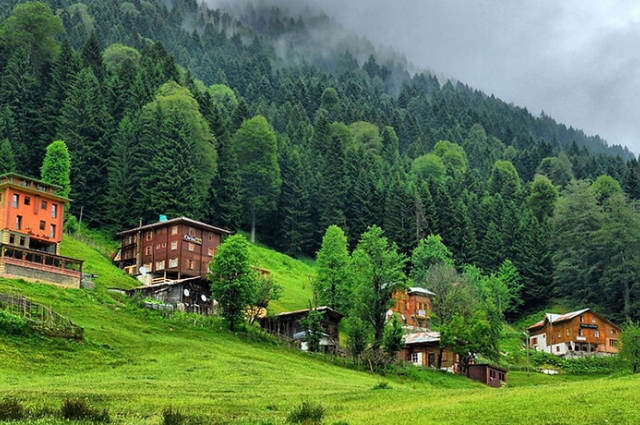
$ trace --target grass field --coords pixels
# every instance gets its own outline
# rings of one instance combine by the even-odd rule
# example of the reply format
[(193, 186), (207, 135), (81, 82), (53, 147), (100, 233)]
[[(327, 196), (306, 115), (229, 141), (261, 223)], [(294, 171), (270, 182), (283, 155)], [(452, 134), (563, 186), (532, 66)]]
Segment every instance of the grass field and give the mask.
[[(640, 378), (633, 376), (583, 378), (567, 375), (550, 376), (520, 372), (509, 372), (510, 387), (493, 389), (457, 376), (408, 368), (402, 376), (386, 377), (339, 367), (320, 357), (296, 352), (254, 332), (235, 335), (222, 330), (219, 320), (194, 320), (194, 316), (176, 315), (172, 318), (162, 317), (157, 311), (145, 310), (121, 295), (107, 292), (106, 288), (112, 286), (130, 287), (136, 283), (101, 259), (74, 242), (65, 240), (66, 249), (79, 249), (97, 274), (95, 291), (63, 289), (47, 285), (0, 279), (0, 292), (21, 293), (34, 301), (51, 306), (85, 328), (85, 341), (79, 342), (46, 338), (35, 334), (25, 337), (0, 334), (0, 399), (14, 397), (35, 411), (58, 411), (65, 399), (78, 397), (86, 399), (93, 407), (109, 410), (112, 424), (162, 424), (164, 410), (168, 408), (181, 412), (191, 423), (214, 424), (284, 424), (290, 411), (304, 402), (320, 403), (324, 409), (324, 424), (407, 424), (440, 423), (448, 424), (507, 423), (511, 424), (640, 423), (637, 395), (640, 390)], [(285, 271), (289, 268), (308, 277), (313, 268), (284, 257), (279, 259), (266, 254), (259, 265), (276, 270), (290, 280), (283, 287), (297, 286), (302, 294), (310, 290)], [(280, 308), (299, 307), (298, 295), (281, 299)], [(69, 423), (61, 420), (49, 418), (20, 422), (38, 424)]]

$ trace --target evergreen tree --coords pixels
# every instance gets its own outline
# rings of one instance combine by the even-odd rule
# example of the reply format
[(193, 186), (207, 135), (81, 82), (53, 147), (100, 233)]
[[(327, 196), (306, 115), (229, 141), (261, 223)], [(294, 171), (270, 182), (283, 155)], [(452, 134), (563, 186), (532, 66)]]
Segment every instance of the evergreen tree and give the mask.
[(0, 174), (11, 173), (16, 171), (16, 166), (10, 141), (6, 138), (0, 140)]

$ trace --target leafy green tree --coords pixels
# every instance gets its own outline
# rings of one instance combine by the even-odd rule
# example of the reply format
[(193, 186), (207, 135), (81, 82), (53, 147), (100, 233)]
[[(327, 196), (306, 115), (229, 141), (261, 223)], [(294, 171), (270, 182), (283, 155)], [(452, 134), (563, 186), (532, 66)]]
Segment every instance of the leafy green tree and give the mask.
[(359, 365), (360, 356), (364, 353), (367, 347), (370, 336), (370, 327), (357, 316), (350, 316), (345, 319), (347, 338), (347, 347), (349, 348), (352, 358)]
[(247, 314), (250, 324), (253, 324), (256, 319), (266, 312), (270, 302), (276, 300), (280, 299), (282, 292), (282, 287), (270, 276), (266, 277), (262, 276), (256, 276), (256, 286), (247, 309)]
[(443, 242), (439, 235), (430, 235), (425, 239), (420, 240), (417, 247), (413, 250), (411, 259), (412, 267), (409, 277), (415, 285), (426, 287), (427, 283), (427, 277), (430, 269), (434, 266), (441, 265), (453, 267), (454, 263), (453, 255)]
[(318, 273), (313, 282), (314, 291), (320, 305), (326, 305), (335, 310), (345, 313), (349, 310), (352, 293), (352, 289), (351, 278), (349, 270), (351, 263), (351, 259), (347, 250), (347, 238), (341, 228), (335, 225), (330, 225), (323, 238), (322, 245), (316, 256), (316, 262)]
[(536, 172), (545, 176), (551, 180), (557, 187), (565, 188), (574, 177), (571, 163), (567, 156), (563, 151), (556, 157), (548, 157), (544, 158), (538, 167)]
[(446, 175), (446, 168), (441, 157), (433, 153), (422, 155), (414, 159), (412, 163), (412, 170), (424, 179), (431, 179), (437, 182), (442, 182)]
[(479, 353), (495, 361), (499, 358), (491, 343), (494, 339), (491, 324), (482, 310), (475, 309), (466, 314), (455, 313), (450, 321), (440, 328), (440, 340), (441, 346), (450, 348), (454, 354), (459, 356), (461, 360), (461, 369), (462, 373), (466, 373), (471, 362)]
[(281, 187), (280, 167), (277, 161), (277, 142), (275, 134), (264, 117), (257, 116), (243, 122), (233, 138), (233, 142), (238, 160), (241, 180), (241, 196), (245, 219), (251, 230), (251, 242), (255, 242), (256, 225), (265, 215), (274, 211)]
[(633, 374), (637, 374), (640, 368), (640, 326), (636, 322), (628, 321), (624, 326), (621, 335), (621, 347), (619, 356), (627, 366), (631, 368)]
[(520, 189), (520, 179), (516, 170), (512, 163), (509, 161), (500, 160), (496, 161), (492, 169), (489, 184), (490, 193), (500, 193), (505, 201), (509, 201), (515, 199)]
[(308, 314), (304, 318), (300, 320), (300, 324), (305, 333), (304, 340), (307, 344), (308, 351), (313, 352), (318, 352), (320, 348), (320, 343), (323, 336), (324, 330), (322, 326), (323, 313), (310, 306)]
[(404, 272), (405, 257), (399, 253), (396, 245), (389, 243), (382, 230), (377, 226), (373, 226), (363, 234), (357, 247), (353, 254), (353, 268), (357, 286), (354, 299), (356, 315), (364, 322), (371, 326), (373, 334), (372, 347), (376, 352), (383, 343), (383, 335), (388, 311), (393, 302), (393, 295), (398, 291), (404, 289), (406, 278)]
[(46, 182), (54, 184), (63, 187), (57, 194), (64, 197), (68, 197), (71, 190), (70, 172), (71, 168), (70, 156), (65, 142), (61, 140), (57, 140), (50, 144), (47, 148), (46, 154), (41, 169), (41, 179)]
[(61, 19), (53, 13), (51, 7), (43, 2), (27, 2), (16, 6), (10, 16), (0, 25), (0, 46), (9, 51), (14, 51), (18, 49), (26, 49), (29, 53), (34, 70), (39, 71), (41, 66), (54, 58), (59, 48), (57, 38), (65, 32)]
[(230, 331), (234, 331), (237, 325), (244, 321), (246, 308), (251, 304), (256, 288), (256, 275), (251, 267), (248, 243), (245, 237), (239, 234), (230, 236), (218, 247), (217, 252), (209, 266), (210, 274), (212, 295), (219, 303), (223, 316), (228, 323)]
[(0, 174), (10, 173), (16, 171), (16, 165), (11, 146), (9, 139), (5, 138), (0, 140)]
[(527, 198), (527, 202), (533, 213), (539, 221), (552, 217), (555, 206), (558, 199), (558, 192), (554, 185), (547, 177), (540, 175), (536, 175), (531, 187), (530, 196)]
[(391, 323), (385, 327), (383, 338), (383, 345), (385, 353), (391, 358), (395, 358), (397, 352), (403, 349), (404, 345), (404, 332), (401, 321), (399, 319), (397, 314), (394, 314), (391, 320)]
[(441, 140), (435, 145), (432, 153), (441, 158), (441, 159), (447, 170), (448, 175), (453, 176), (464, 173), (468, 165), (466, 153), (462, 147), (455, 143), (453, 143), (447, 140)]

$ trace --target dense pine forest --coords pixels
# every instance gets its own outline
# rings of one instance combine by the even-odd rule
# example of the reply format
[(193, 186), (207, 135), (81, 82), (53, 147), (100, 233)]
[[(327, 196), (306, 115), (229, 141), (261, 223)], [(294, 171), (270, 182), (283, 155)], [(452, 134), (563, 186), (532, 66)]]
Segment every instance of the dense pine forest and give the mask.
[(57, 140), (65, 141), (71, 157), (71, 213), (91, 226), (116, 231), (157, 220), (159, 214), (184, 215), (232, 230), (246, 230), (266, 244), (294, 256), (315, 256), (330, 224), (343, 228), (351, 249), (370, 225), (379, 225), (407, 258), (428, 235), (439, 235), (453, 254), (457, 268), (470, 263), (486, 273), (498, 272), (505, 259), (511, 260), (520, 277), (522, 303), (514, 314), (543, 307), (553, 295), (566, 298), (576, 306), (591, 306), (615, 319), (639, 318), (640, 287), (636, 282), (640, 269), (640, 164), (628, 150), (554, 121), (543, 113), (538, 116), (460, 83), (413, 69), (400, 54), (376, 51), (367, 41), (349, 35), (323, 14), (306, 9), (293, 17), (284, 9), (254, 6), (232, 11), (210, 9), (194, 0), (52, 0), (39, 3), (5, 0), (0, 5), (0, 171), (38, 176), (47, 145)]

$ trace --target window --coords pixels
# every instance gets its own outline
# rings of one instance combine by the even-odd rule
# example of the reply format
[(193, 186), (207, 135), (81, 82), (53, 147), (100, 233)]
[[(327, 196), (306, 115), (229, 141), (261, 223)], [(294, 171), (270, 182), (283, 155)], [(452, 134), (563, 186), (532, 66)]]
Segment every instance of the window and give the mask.
[(42, 220), (40, 222), (40, 227), (39, 225), (40, 230), (45, 230), (46, 226), (46, 222)]
[(19, 230), (21, 229), (22, 221), (22, 216), (18, 215), (17, 217), (16, 215), (16, 229)]
[(578, 335), (580, 336), (584, 336), (583, 329), (579, 329), (578, 331)]
[(149, 231), (150, 232), (146, 232), (146, 239), (147, 241), (151, 241), (153, 237), (153, 232)]
[(51, 224), (50, 227), (50, 232), (49, 237), (53, 239), (54, 238), (56, 237), (56, 226), (55, 224)]
[(57, 204), (53, 204), (52, 202), (51, 209), (51, 214), (52, 218), (57, 218)]
[(42, 210), (46, 210), (47, 208), (47, 201), (42, 201), (41, 204), (41, 208)]
[(162, 243), (162, 247), (163, 249), (166, 248), (167, 244), (166, 243)]
[(171, 250), (176, 250), (177, 248), (177, 241), (172, 241), (171, 244)]
[(442, 355), (442, 359), (443, 363), (444, 361), (448, 361), (447, 358), (447, 352), (445, 351), (443, 351)]
[(560, 350), (560, 346), (558, 346), (560, 345), (556, 346), (556, 352), (559, 352)]
[(211, 241), (215, 240), (214, 239), (214, 233), (210, 232), (209, 232), (208, 236), (208, 240)]
[(192, 243), (189, 243), (188, 246), (188, 250), (190, 251), (194, 251), (195, 247), (196, 246)]
[(163, 270), (165, 267), (165, 261), (163, 260), (161, 261), (157, 261), (156, 264), (156, 270)]
[(196, 235), (196, 231), (195, 228), (191, 227), (189, 227), (188, 232), (188, 233), (190, 236), (194, 236)]
[(584, 316), (580, 315), (582, 316), (579, 316), (581, 324), (582, 323), (584, 322)]
[(566, 331), (566, 336), (570, 336), (570, 328), (567, 328)]
[(172, 226), (171, 231), (171, 235), (176, 235), (178, 232), (178, 227), (179, 226), (176, 225)]
[(536, 337), (532, 337), (530, 341), (531, 345), (537, 345), (538, 342), (538, 338)]
[(152, 248), (151, 246), (147, 246), (146, 248), (145, 246), (145, 255), (151, 255), (152, 253)]
[(12, 204), (13, 208), (18, 208), (19, 202), (19, 194), (13, 194), (13, 200)]
[(29, 204), (30, 206), (30, 198), (29, 196), (25, 196), (24, 201), (24, 205), (28, 206)]
[(187, 267), (189, 270), (193, 270), (194, 268), (194, 260), (187, 260)]
[(595, 330), (594, 332), (594, 336), (595, 338), (599, 338), (600, 337), (599, 330)]
[(596, 318), (594, 317), (592, 317), (591, 322), (595, 324), (596, 322)]
[(561, 339), (562, 334), (561, 331), (558, 331), (557, 334), (558, 339)]
[(616, 330), (615, 329), (611, 329), (611, 334), (616, 334)]
[(156, 250), (159, 250), (161, 247), (161, 245), (159, 244), (156, 245)]
[(10, 234), (9, 241), (10, 244), (15, 244), (15, 236), (12, 232), (12, 234)]
[(26, 238), (23, 236), (21, 236), (19, 241), (19, 245), (21, 246), (25, 246), (26, 244)]
[(173, 258), (169, 260), (169, 266), (170, 268), (174, 268), (178, 266), (178, 260), (177, 258)]
[(618, 340), (616, 339), (610, 339), (609, 342), (609, 346), (613, 347), (617, 347), (618, 345)]
[(208, 252), (207, 250), (208, 256), (213, 257), (214, 255), (214, 249), (212, 248), (208, 248)]
[(411, 356), (411, 362), (415, 364), (418, 364), (419, 360), (419, 356), (418, 353), (412, 353)]

